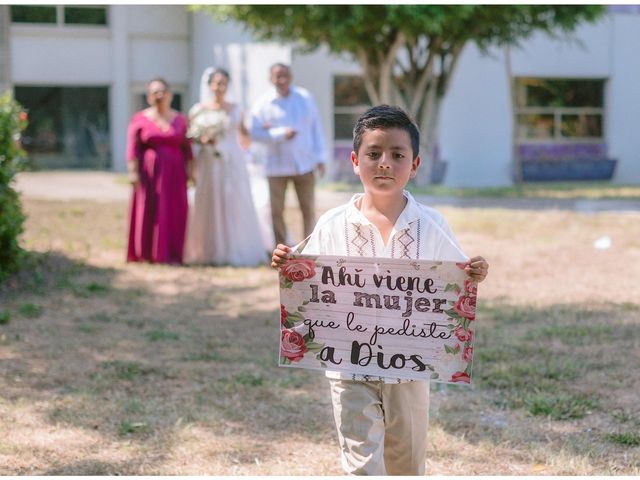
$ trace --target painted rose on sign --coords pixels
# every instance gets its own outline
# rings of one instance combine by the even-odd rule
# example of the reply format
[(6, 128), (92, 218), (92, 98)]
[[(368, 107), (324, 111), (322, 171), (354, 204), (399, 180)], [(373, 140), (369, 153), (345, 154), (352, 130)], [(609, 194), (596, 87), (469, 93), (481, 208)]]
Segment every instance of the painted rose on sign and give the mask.
[[(304, 300), (299, 304), (294, 294), (287, 297), (289, 304), (281, 303), (280, 308), (281, 340), (280, 356), (283, 363), (287, 364), (300, 362), (306, 354), (316, 354), (325, 346), (315, 342), (308, 332), (308, 328), (305, 324), (305, 318), (304, 313), (310, 301)], [(293, 258), (280, 268), (280, 287), (286, 289), (290, 294), (293, 283), (298, 283), (314, 277), (318, 266), (315, 261), (309, 258), (302, 259), (298, 258)]]
[(473, 332), (472, 330), (466, 330), (460, 326), (459, 326), (455, 329), (454, 333), (458, 340), (462, 342), (472, 342)]
[(475, 320), (476, 298), (475, 296), (460, 296), (454, 307), (457, 313), (461, 316), (471, 321)]
[(285, 263), (284, 265), (280, 267), (280, 283), (282, 288), (291, 288), (294, 282), (300, 282), (314, 277), (316, 273), (316, 262), (308, 259), (292, 258)]
[(300, 361), (308, 350), (304, 340), (304, 337), (294, 330), (288, 329), (283, 329), (281, 333), (281, 356), (284, 357), (293, 362)]
[(452, 375), (451, 382), (457, 382), (470, 383), (470, 375), (465, 372), (459, 372), (461, 371), (457, 372)]
[(311, 278), (315, 275), (315, 262), (304, 259), (292, 259), (287, 262), (281, 269), (282, 274), (294, 282), (300, 281)]
[[(449, 316), (450, 323), (449, 328), (453, 334), (462, 344), (457, 343), (455, 346), (446, 345), (444, 346), (446, 353), (453, 355), (460, 355), (462, 359), (467, 365), (464, 371), (458, 371), (452, 375), (451, 382), (459, 382), (470, 383), (470, 378), (473, 353), (473, 331), (469, 328), (471, 323), (476, 319), (475, 315), (477, 303), (477, 283), (471, 279), (466, 279), (462, 288), (457, 284), (448, 284), (445, 290), (457, 292), (458, 298), (454, 301), (448, 301), (452, 308), (446, 311)], [(456, 264), (459, 268), (463, 269), (465, 264)]]
[(464, 290), (468, 295), (473, 297), (477, 297), (477, 282), (471, 279), (466, 279), (464, 285)]

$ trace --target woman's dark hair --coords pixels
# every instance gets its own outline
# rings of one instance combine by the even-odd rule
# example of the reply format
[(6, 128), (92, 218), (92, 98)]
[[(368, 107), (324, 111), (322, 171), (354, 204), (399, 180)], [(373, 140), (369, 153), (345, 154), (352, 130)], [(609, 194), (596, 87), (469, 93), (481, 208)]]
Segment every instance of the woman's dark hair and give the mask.
[(398, 128), (407, 132), (411, 140), (412, 151), (414, 160), (418, 156), (420, 136), (417, 127), (403, 110), (397, 107), (386, 105), (380, 105), (368, 109), (365, 113), (360, 116), (355, 125), (353, 132), (353, 145), (354, 151), (357, 154), (362, 142), (363, 135), (366, 130)]
[(226, 70), (222, 68), (216, 68), (209, 76), (208, 80), (208, 84), (212, 84), (211, 83), (215, 75), (218, 74), (222, 75), (228, 80), (230, 80), (230, 76), (227, 70)]
[(152, 82), (159, 82), (163, 84), (166, 90), (170, 90), (170, 86), (168, 82), (163, 78), (161, 77), (155, 77), (148, 81), (146, 85), (148, 89)]

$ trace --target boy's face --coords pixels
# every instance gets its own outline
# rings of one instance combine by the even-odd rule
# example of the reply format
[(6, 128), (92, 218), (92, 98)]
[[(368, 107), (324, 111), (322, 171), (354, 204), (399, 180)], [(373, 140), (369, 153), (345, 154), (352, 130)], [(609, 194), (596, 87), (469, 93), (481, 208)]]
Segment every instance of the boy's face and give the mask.
[(409, 180), (415, 176), (420, 162), (420, 157), (413, 158), (413, 154), (409, 132), (398, 128), (390, 129), (383, 129), (365, 130), (362, 137), (362, 142), (358, 151), (351, 154), (354, 172), (359, 176), (366, 192), (379, 195), (400, 194)]

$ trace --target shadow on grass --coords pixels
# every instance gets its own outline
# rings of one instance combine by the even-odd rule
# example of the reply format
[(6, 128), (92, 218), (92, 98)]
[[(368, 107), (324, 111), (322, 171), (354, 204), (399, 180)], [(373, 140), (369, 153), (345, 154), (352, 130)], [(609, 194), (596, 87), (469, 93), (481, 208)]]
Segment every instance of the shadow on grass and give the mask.
[(98, 284), (88, 284), (84, 286), (74, 284), (73, 280), (83, 275), (92, 274), (100, 276), (105, 282), (110, 282), (117, 270), (112, 268), (98, 268), (87, 264), (79, 260), (70, 258), (60, 252), (50, 251), (44, 253), (30, 251), (26, 252), (19, 271), (7, 278), (4, 282), (0, 283), (0, 305), (16, 297), (32, 294), (47, 296), (65, 288), (76, 288), (76, 293), (89, 295), (103, 288)]
[[(12, 317), (6, 325), (0, 325), (1, 344), (10, 354), (0, 365), (0, 396), (6, 404), (38, 403), (50, 425), (83, 429), (92, 436), (99, 435), (108, 445), (117, 442), (131, 443), (160, 456), (171, 451), (178, 438), (194, 426), (213, 437), (239, 435), (271, 441), (274, 434), (322, 441), (334, 433), (327, 381), (316, 371), (277, 368), (279, 309), (254, 302), (241, 302), (241, 312), (225, 313), (226, 302), (212, 306), (211, 299), (238, 296), (251, 297), (256, 285), (239, 286), (237, 281), (222, 285), (202, 282), (195, 291), (185, 294), (155, 294), (142, 282), (123, 282), (118, 279), (121, 270), (97, 268), (55, 253), (32, 256), (31, 264), (1, 289), (0, 298)], [(136, 474), (144, 461), (136, 456), (132, 462), (111, 464), (96, 460), (57, 466), (39, 474)], [(27, 310), (40, 313), (29, 316), (22, 313), (24, 304), (33, 304)], [(185, 269), (185, 274), (198, 274), (197, 270)], [(125, 268), (157, 268), (149, 265)], [(216, 269), (205, 270), (215, 276)], [(222, 270), (221, 279), (229, 273)]]
[[(55, 253), (34, 256), (32, 266), (1, 288), (0, 299), (12, 318), (0, 328), (0, 344), (8, 354), (0, 364), (0, 394), (5, 409), (14, 404), (37, 404), (44, 422), (59, 428), (81, 429), (88, 435), (102, 439), (100, 445), (127, 445), (131, 462), (88, 460), (40, 468), (39, 474), (115, 474), (164, 473), (162, 462), (186, 438), (199, 443), (229, 439), (230, 450), (240, 441), (248, 463), (265, 454), (263, 446), (278, 438), (302, 438), (316, 442), (335, 442), (327, 381), (316, 371), (277, 368), (278, 305), (252, 300), (258, 283), (269, 280), (259, 269), (251, 270), (252, 280), (241, 271), (218, 269), (180, 269), (198, 286), (186, 292), (159, 293), (143, 280), (120, 281), (121, 270), (97, 268)], [(640, 390), (640, 380), (633, 351), (638, 344), (639, 307), (633, 304), (579, 305), (555, 305), (543, 308), (522, 307), (496, 302), (478, 312), (473, 388), (434, 385), (433, 392), (438, 411), (431, 419), (449, 433), (473, 443), (492, 442), (497, 446), (509, 442), (513, 451), (526, 455), (531, 445), (545, 442), (550, 422), (577, 424), (576, 430), (555, 443), (584, 457), (594, 456), (606, 462), (605, 454), (631, 448), (640, 418), (634, 391)], [(157, 281), (177, 270), (168, 267), (127, 266), (132, 269), (153, 269)], [(587, 432), (583, 424), (596, 416), (602, 428), (595, 434)], [(238, 308), (230, 310), (231, 299), (239, 295)], [(158, 460), (150, 471), (148, 455)]]
[[(545, 444), (553, 439), (560, 446), (586, 458), (597, 458), (601, 465), (607, 465), (607, 456), (623, 443), (613, 442), (611, 432), (633, 432), (640, 426), (640, 412), (633, 392), (640, 392), (640, 375), (637, 370), (640, 318), (640, 306), (629, 303), (591, 305), (559, 304), (542, 308), (518, 307), (504, 303), (495, 303), (479, 310), (473, 369), (474, 387), (438, 386), (434, 389), (447, 399), (438, 410), (437, 422), (445, 431), (475, 443), (487, 441), (500, 445), (513, 441), (519, 435), (521, 445)], [(565, 424), (571, 433), (556, 437), (552, 432), (567, 431)], [(461, 408), (467, 409), (468, 413), (461, 415)], [(548, 428), (555, 423), (559, 428)]]
[(148, 462), (148, 459), (140, 459), (140, 461), (134, 462), (108, 462), (96, 460), (84, 460), (73, 463), (47, 469), (42, 472), (42, 475), (47, 476), (70, 475), (95, 476), (115, 476), (127, 471), (137, 471), (144, 462)]

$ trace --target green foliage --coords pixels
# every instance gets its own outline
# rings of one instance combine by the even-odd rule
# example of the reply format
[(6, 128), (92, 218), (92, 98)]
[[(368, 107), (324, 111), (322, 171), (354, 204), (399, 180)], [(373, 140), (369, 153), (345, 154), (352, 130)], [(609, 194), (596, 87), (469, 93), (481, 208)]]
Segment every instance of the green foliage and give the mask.
[(261, 375), (255, 375), (251, 373), (247, 372), (242, 372), (233, 376), (233, 382), (246, 386), (252, 387), (261, 386), (264, 381), (264, 377)]
[(38, 305), (29, 302), (21, 305), (19, 310), (21, 315), (31, 318), (36, 318), (40, 316), (42, 312), (42, 307)]
[(220, 353), (213, 351), (215, 352), (210, 352), (192, 353), (186, 354), (182, 359), (183, 361), (192, 362), (214, 362), (223, 361), (226, 359)]
[(0, 325), (5, 325), (9, 323), (11, 316), (10, 312), (6, 310), (2, 310), (4, 311), (0, 311)]
[(563, 394), (558, 395), (548, 394), (536, 394), (529, 397), (525, 400), (528, 410), (532, 415), (541, 416), (547, 416), (555, 420), (579, 419), (584, 417), (589, 411), (597, 406), (596, 400), (583, 394)]
[(179, 340), (180, 337), (179, 334), (162, 329), (160, 330), (154, 330), (146, 333), (145, 335), (149, 340), (153, 342), (158, 341), (168, 341), (166, 340), (172, 341)]
[(138, 377), (151, 373), (151, 369), (147, 368), (136, 362), (116, 360), (115, 361), (105, 362), (102, 363), (102, 367), (106, 369), (111, 370), (115, 373), (116, 378), (130, 381), (135, 379)]
[(10, 94), (6, 93), (0, 97), (0, 281), (17, 269), (19, 261), (23, 254), (18, 242), (18, 237), (23, 231), (24, 217), (18, 195), (11, 185), (16, 173), (21, 169), (24, 164), (25, 154), (19, 143), (21, 132), (27, 127), (27, 117), (21, 106), (11, 98)]
[(91, 282), (85, 285), (71, 285), (71, 288), (75, 296), (83, 298), (87, 298), (93, 296), (102, 296), (110, 292), (112, 288), (108, 285), (105, 285), (94, 282)]
[[(494, 45), (516, 44), (539, 30), (551, 34), (572, 32), (581, 22), (596, 20), (604, 11), (604, 7), (596, 5), (390, 5), (240, 5), (200, 6), (195, 8), (210, 13), (214, 19), (223, 22), (238, 21), (259, 39), (292, 41), (308, 52), (324, 45), (335, 54), (349, 53), (359, 62), (363, 70), (367, 92), (372, 103), (387, 102), (393, 98), (420, 122), (428, 108), (437, 111), (436, 105), (424, 101), (428, 91), (432, 91), (434, 98), (441, 99), (445, 94), (458, 57), (467, 42), (475, 42), (483, 51)], [(420, 125), (425, 129), (435, 125)]]
[(613, 442), (628, 446), (640, 446), (640, 434), (633, 432), (625, 432), (623, 433), (614, 433), (609, 435), (609, 439)]
[(148, 423), (144, 422), (140, 422), (122, 421), (118, 429), (118, 434), (121, 436), (125, 436), (133, 434), (147, 434), (151, 432), (151, 429)]
[(218, 21), (238, 21), (259, 38), (266, 40), (279, 39), (299, 42), (309, 49), (314, 49), (325, 43), (335, 53), (347, 52), (355, 53), (363, 49), (371, 51), (382, 50), (392, 45), (399, 31), (403, 33), (409, 43), (416, 43), (419, 38), (427, 38), (433, 41), (430, 47), (445, 53), (454, 45), (474, 40), (482, 49), (494, 44), (514, 43), (538, 31), (552, 32), (557, 31), (570, 32), (582, 21), (593, 21), (604, 12), (604, 7), (596, 5), (391, 5), (240, 5), (200, 6), (195, 8), (209, 12)]

